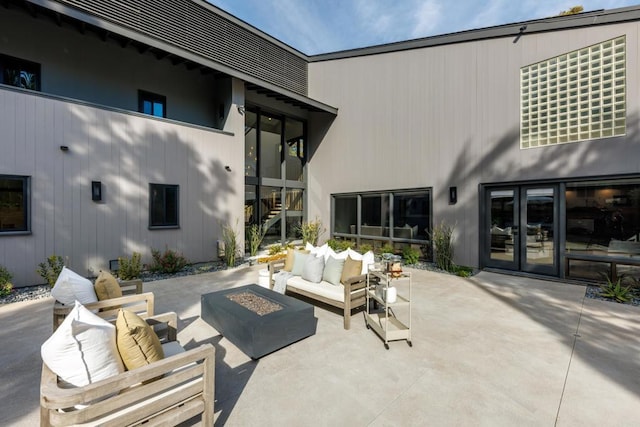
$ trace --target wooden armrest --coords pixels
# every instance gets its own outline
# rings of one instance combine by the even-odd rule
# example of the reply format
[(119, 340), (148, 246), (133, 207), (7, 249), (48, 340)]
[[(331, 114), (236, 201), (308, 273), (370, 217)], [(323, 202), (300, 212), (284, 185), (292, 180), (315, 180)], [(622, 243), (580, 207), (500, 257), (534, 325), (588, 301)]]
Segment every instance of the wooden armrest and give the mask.
[[(121, 297), (84, 304), (84, 307), (91, 311), (96, 311), (97, 315), (107, 320), (117, 317), (118, 310), (122, 308), (132, 311), (142, 317), (152, 316), (154, 313), (154, 295), (151, 291), (146, 293), (126, 295)], [(55, 331), (73, 308), (73, 305), (64, 305), (56, 301), (53, 308), (53, 330)]]
[(120, 286), (123, 295), (141, 294), (143, 291), (143, 283), (141, 279), (132, 279), (130, 280), (119, 280), (118, 283)]
[(366, 285), (366, 275), (356, 275), (358, 276), (354, 276), (347, 279), (343, 282), (343, 285), (347, 286), (351, 286), (356, 285), (360, 283), (365, 283)]
[[(77, 410), (60, 414), (56, 411), (53, 416), (63, 417), (72, 424), (86, 421), (104, 416), (115, 410), (129, 408), (133, 405), (155, 396), (175, 390), (177, 398), (186, 400), (190, 397), (186, 394), (203, 395), (213, 406), (213, 396), (215, 360), (215, 350), (211, 344), (204, 344), (199, 347), (124, 373), (82, 387), (62, 388), (58, 385), (57, 376), (43, 363), (40, 393), (41, 407), (51, 410), (76, 407)], [(147, 411), (163, 409), (157, 405), (174, 405), (175, 396), (166, 397), (151, 408), (142, 408)], [(134, 415), (143, 417), (146, 415), (137, 413)], [(86, 408), (77, 407), (89, 404)]]
[(160, 335), (162, 335), (158, 333), (163, 330), (160, 325), (166, 325), (166, 332), (162, 332), (166, 334), (166, 341), (170, 342), (177, 340), (177, 314), (174, 312), (168, 312), (157, 315), (147, 317), (145, 320), (150, 326), (152, 326), (155, 332)]
[(273, 285), (273, 275), (278, 272), (284, 267), (285, 263), (285, 259), (281, 259), (279, 260), (275, 260), (268, 263), (269, 279), (269, 287), (271, 288)]

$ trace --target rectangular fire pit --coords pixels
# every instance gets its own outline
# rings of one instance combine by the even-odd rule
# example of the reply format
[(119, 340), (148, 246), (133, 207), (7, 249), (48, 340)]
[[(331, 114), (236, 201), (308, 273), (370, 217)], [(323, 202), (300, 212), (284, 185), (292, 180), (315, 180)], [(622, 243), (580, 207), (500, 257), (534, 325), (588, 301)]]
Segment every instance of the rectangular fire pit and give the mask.
[(251, 358), (256, 359), (316, 333), (317, 320), (314, 316), (314, 307), (307, 303), (278, 293), (254, 284), (215, 292), (202, 295), (201, 300), (201, 317), (221, 334)]

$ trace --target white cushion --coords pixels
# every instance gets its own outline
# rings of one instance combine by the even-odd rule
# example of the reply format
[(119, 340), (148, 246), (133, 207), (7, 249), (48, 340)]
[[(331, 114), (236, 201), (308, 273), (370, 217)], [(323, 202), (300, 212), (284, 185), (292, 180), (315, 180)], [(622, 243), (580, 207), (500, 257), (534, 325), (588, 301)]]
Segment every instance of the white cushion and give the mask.
[(63, 267), (62, 271), (58, 277), (54, 286), (51, 291), (51, 295), (58, 301), (66, 305), (73, 305), (77, 300), (82, 304), (86, 304), (98, 301), (92, 282), (67, 268)]
[(310, 251), (310, 253), (315, 255), (318, 256), (322, 256), (324, 257), (328, 249), (330, 249), (327, 243), (321, 246), (317, 247), (313, 246), (308, 241), (305, 246), (305, 249)]
[(349, 251), (347, 250), (342, 251), (338, 253), (335, 252), (332, 248), (328, 247), (324, 257), (325, 259), (325, 263), (326, 263), (329, 257), (332, 257), (339, 260), (346, 260), (349, 254)]
[(369, 266), (375, 262), (375, 257), (373, 252), (369, 251), (364, 254), (361, 254), (349, 248), (348, 251), (348, 256), (357, 261), (362, 261), (362, 267), (361, 274), (367, 274), (368, 272)]
[(92, 313), (76, 301), (74, 307), (59, 327), (41, 347), (41, 355), (44, 362), (63, 381), (74, 386), (80, 387), (124, 372), (124, 367), (118, 353), (116, 342), (116, 331), (115, 326)]
[(314, 256), (307, 253), (303, 253), (299, 251), (294, 251), (294, 261), (293, 266), (290, 273), (297, 276), (301, 276), (303, 271), (306, 260), (309, 256)]
[(311, 254), (306, 258), (301, 277), (304, 279), (309, 281), (313, 283), (318, 283), (322, 280), (325, 263), (324, 262), (324, 257), (320, 255), (316, 256)]
[(303, 279), (297, 275), (287, 280), (287, 288), (292, 288), (307, 291), (315, 295), (318, 295), (336, 301), (344, 302), (344, 286), (341, 284), (337, 286), (333, 285), (330, 283), (323, 281), (319, 283), (312, 283)]

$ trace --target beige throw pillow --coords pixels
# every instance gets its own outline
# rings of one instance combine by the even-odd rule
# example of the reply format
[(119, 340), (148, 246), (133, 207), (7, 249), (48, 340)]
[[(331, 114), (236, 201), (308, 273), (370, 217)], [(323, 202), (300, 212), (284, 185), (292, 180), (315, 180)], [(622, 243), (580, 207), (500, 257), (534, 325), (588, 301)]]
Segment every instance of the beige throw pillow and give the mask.
[(136, 314), (128, 310), (121, 309), (116, 320), (116, 342), (119, 354), (127, 370), (131, 370), (164, 359), (164, 353), (159, 339), (149, 324)]
[(294, 256), (296, 252), (307, 254), (311, 252), (308, 250), (297, 250), (289, 248), (287, 251), (287, 255), (283, 269), (284, 271), (291, 272), (293, 268), (295, 258)]
[(362, 261), (358, 261), (348, 256), (344, 264), (343, 268), (340, 282), (343, 283), (349, 278), (357, 276), (361, 274), (362, 266)]
[(100, 271), (100, 273), (97, 278), (94, 285), (95, 292), (97, 297), (99, 301), (115, 298), (118, 298), (123, 296), (121, 288), (116, 278), (108, 272), (104, 271)]

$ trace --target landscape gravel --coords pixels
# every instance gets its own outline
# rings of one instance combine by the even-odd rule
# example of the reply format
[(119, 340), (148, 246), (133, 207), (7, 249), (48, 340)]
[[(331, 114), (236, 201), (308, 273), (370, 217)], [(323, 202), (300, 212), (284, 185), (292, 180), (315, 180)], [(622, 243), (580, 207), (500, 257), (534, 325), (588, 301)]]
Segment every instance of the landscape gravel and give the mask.
[[(156, 272), (144, 271), (141, 275), (142, 282), (147, 282), (166, 279), (174, 277), (193, 275), (223, 270), (228, 267), (222, 262), (207, 262), (188, 265), (179, 272), (174, 274), (168, 274)], [(27, 287), (15, 288), (11, 294), (0, 298), (0, 305), (13, 303), (22, 301), (33, 300), (49, 297), (51, 289), (49, 285), (36, 285)], [(586, 285), (585, 297), (589, 298), (613, 302), (611, 299), (604, 298), (600, 294), (600, 288), (595, 285)], [(421, 262), (410, 267), (423, 270), (447, 273), (440, 269), (433, 263)], [(640, 306), (640, 295), (637, 295), (630, 301), (624, 304), (636, 306)], [(247, 265), (247, 262), (239, 262), (235, 266)]]

